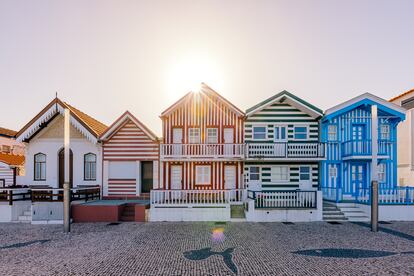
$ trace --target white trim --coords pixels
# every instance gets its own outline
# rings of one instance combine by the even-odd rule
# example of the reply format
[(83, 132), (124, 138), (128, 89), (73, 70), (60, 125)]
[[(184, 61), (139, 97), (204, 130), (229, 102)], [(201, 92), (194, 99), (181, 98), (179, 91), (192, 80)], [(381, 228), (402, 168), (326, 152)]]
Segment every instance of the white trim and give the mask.
[[(287, 142), (288, 140), (288, 124), (273, 124), (273, 141), (276, 142)], [(283, 127), (285, 128), (285, 139), (280, 139), (276, 140), (276, 133), (275, 128), (278, 127), (280, 128)]]
[[(262, 122), (262, 124), (255, 125), (251, 127), (252, 131), (252, 140), (255, 141), (266, 141), (268, 138), (268, 129), (266, 124), (265, 126)], [(265, 138), (261, 139), (258, 139), (254, 138), (254, 128), (258, 128), (256, 127), (264, 127), (265, 129)]]
[[(293, 139), (291, 140), (298, 141), (306, 141), (308, 140), (310, 136), (310, 132), (309, 125), (303, 124), (296, 124), (295, 126), (294, 124), (293, 131)], [(295, 129), (297, 127), (305, 127), (306, 129), (306, 138), (304, 139), (296, 139), (295, 136), (295, 132), (296, 134)]]

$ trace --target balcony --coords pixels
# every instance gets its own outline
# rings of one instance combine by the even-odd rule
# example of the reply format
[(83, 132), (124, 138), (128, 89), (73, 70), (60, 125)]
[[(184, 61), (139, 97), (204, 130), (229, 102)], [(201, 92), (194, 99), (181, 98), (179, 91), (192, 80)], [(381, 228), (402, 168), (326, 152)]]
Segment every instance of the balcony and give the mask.
[[(342, 143), (342, 156), (345, 158), (372, 158), (372, 140), (359, 140), (357, 141), (347, 141)], [(385, 158), (390, 155), (393, 149), (395, 143), (390, 141), (379, 140), (378, 143), (378, 157)]]
[(282, 143), (252, 143), (248, 144), (246, 149), (247, 159), (262, 159), (267, 160), (282, 159), (319, 160), (325, 158), (325, 145), (319, 142), (299, 143), (284, 142)]
[(202, 159), (206, 158), (213, 159), (240, 159), (244, 157), (245, 152), (245, 148), (244, 144), (160, 144), (160, 155), (161, 159), (169, 159), (167, 160), (176, 159)]

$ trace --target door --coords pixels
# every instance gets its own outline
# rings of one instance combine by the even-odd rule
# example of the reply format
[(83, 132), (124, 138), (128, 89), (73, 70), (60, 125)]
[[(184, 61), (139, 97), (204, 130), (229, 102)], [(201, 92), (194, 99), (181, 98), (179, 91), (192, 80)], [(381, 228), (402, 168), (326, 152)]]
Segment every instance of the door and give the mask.
[(300, 166), (299, 171), (299, 188), (302, 190), (311, 190), (312, 188), (312, 174), (311, 167), (309, 166)]
[(274, 128), (274, 142), (275, 142), (273, 150), (273, 156), (278, 157), (282, 157), (286, 156), (286, 148), (285, 144), (287, 141), (287, 126), (283, 125), (276, 125)]
[(365, 143), (366, 136), (366, 132), (365, 125), (363, 124), (354, 124), (352, 127), (353, 153), (359, 155), (360, 155), (368, 153), (368, 147), (367, 143)]
[[(63, 188), (64, 180), (65, 169), (64, 162), (64, 149), (61, 149), (58, 155), (59, 163), (59, 172), (58, 170), (59, 176), (59, 188)], [(70, 150), (70, 154), (69, 169), (70, 167), (69, 177), (70, 187), (73, 187), (73, 154), (72, 150)]]
[(170, 181), (171, 185), (171, 192), (170, 190), (171, 199), (177, 199), (181, 198), (182, 182), (182, 166), (173, 165), (172, 167), (171, 165), (171, 177)]
[(362, 189), (366, 187), (366, 184), (365, 165), (361, 164), (352, 164), (351, 167), (351, 183), (349, 183), (347, 188), (345, 192), (343, 193), (350, 194), (353, 196), (357, 196)]
[(234, 129), (232, 128), (224, 128), (223, 132), (224, 148), (224, 155), (229, 155), (231, 156), (238, 153), (235, 152), (234, 139)]
[(149, 193), (153, 187), (153, 162), (151, 161), (142, 161), (141, 164), (141, 193)]
[(173, 136), (172, 143), (173, 141), (172, 150), (172, 154), (176, 156), (179, 155), (179, 156), (182, 155), (182, 151), (183, 133), (183, 129), (181, 128), (173, 128)]
[(236, 188), (236, 166), (231, 165), (227, 166), (227, 164), (224, 168), (224, 186), (226, 190), (230, 190), (225, 193), (230, 197), (231, 200), (236, 199), (237, 195)]

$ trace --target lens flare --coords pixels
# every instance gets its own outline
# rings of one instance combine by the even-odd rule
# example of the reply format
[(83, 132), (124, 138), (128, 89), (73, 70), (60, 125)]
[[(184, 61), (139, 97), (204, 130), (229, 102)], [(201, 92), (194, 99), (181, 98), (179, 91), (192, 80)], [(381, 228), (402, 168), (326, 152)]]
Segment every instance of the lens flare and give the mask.
[(212, 232), (212, 241), (216, 243), (219, 243), (224, 241), (225, 239), (224, 228), (214, 228)]

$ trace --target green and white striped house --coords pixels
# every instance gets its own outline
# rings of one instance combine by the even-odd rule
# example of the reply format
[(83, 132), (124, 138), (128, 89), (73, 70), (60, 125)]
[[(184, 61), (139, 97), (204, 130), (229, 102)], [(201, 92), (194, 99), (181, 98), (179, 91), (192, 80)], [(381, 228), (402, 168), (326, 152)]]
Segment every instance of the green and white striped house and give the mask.
[(319, 119), (323, 116), (323, 111), (307, 102), (286, 91), (282, 91), (270, 98), (246, 110), (245, 129), (246, 157), (245, 173), (248, 189), (254, 191), (289, 190), (295, 189), (310, 190), (317, 188), (319, 183), (319, 162), (325, 158), (325, 146), (319, 142)]

